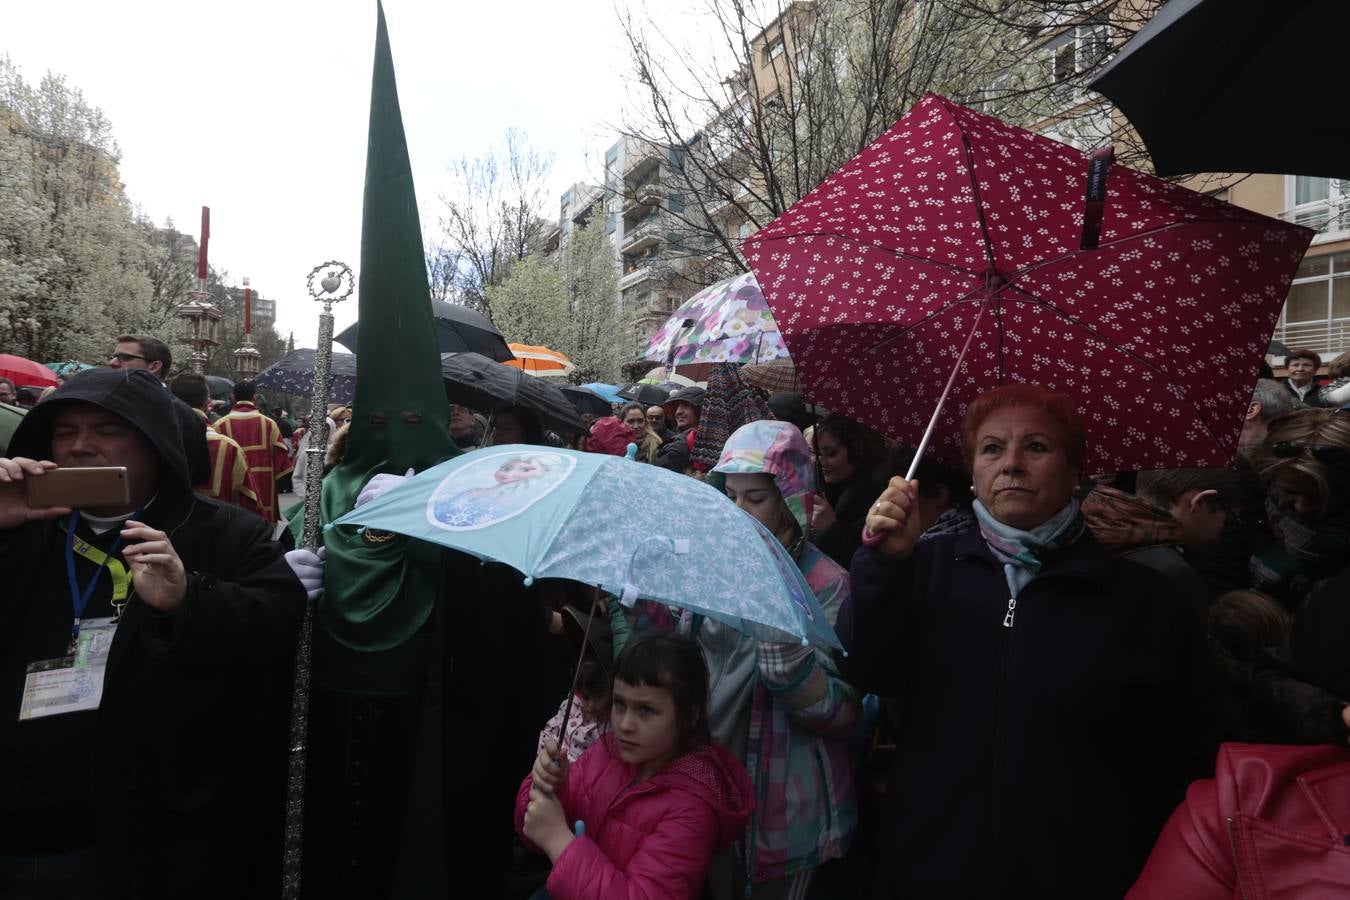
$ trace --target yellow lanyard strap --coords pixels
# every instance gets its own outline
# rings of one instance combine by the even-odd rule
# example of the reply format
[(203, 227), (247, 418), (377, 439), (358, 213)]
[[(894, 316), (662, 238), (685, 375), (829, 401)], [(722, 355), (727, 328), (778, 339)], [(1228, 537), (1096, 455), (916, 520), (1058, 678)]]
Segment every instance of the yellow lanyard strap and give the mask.
[(111, 601), (114, 605), (126, 603), (128, 597), (131, 580), (129, 572), (122, 562), (91, 545), (76, 535), (73, 539), (73, 548), (76, 553), (98, 566), (106, 566), (112, 580), (113, 592)]

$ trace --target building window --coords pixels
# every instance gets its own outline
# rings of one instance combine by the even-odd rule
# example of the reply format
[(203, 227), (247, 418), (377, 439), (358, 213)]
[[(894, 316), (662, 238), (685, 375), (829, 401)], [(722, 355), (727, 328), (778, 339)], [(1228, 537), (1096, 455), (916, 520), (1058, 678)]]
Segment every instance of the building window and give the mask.
[(1082, 73), (1093, 70), (1103, 63), (1109, 55), (1111, 46), (1109, 28), (1104, 22), (1082, 24), (1068, 28), (1047, 43), (1047, 48), (1051, 56), (1051, 69), (1054, 81), (1059, 82), (1067, 81)]
[(1286, 176), (1286, 212), (1282, 214), (1282, 218), (1324, 233), (1350, 231), (1350, 180), (1341, 180), (1322, 177), (1298, 176)]
[(1307, 346), (1324, 353), (1337, 354), (1350, 347), (1350, 250), (1338, 253), (1306, 257), (1300, 266), (1290, 290), (1277, 337), (1291, 346)]
[(767, 66), (783, 54), (785, 47), (783, 37), (780, 35), (764, 47), (762, 54), (762, 64)]
[(1330, 199), (1331, 179), (1323, 177), (1294, 176), (1294, 206), (1317, 202), (1324, 202)]

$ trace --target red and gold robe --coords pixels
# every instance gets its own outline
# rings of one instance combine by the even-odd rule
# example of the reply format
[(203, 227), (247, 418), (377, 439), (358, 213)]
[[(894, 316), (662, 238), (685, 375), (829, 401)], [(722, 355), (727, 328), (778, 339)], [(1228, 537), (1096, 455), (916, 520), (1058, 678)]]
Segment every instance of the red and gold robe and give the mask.
[[(212, 498), (229, 503), (262, 515), (262, 511), (242, 449), (233, 439), (217, 432), (207, 423), (206, 433), (211, 464), (211, 473), (208, 481), (194, 486), (196, 491)], [(204, 420), (205, 415), (199, 412)]]
[(262, 516), (268, 521), (276, 521), (279, 517), (276, 486), (276, 480), (293, 470), (290, 455), (277, 424), (259, 411), (252, 402), (237, 402), (230, 413), (216, 422), (214, 427), (217, 432), (234, 440), (242, 449), (253, 488), (256, 493)]

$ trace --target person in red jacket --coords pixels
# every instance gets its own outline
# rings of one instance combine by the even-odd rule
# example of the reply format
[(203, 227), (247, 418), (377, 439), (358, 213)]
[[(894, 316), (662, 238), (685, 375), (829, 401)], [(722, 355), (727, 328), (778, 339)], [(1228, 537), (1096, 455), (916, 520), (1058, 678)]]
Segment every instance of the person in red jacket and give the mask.
[(631, 642), (615, 663), (609, 731), (571, 766), (550, 738), (518, 792), (515, 827), (528, 847), (544, 852), (553, 864), (544, 895), (553, 900), (689, 900), (699, 897), (712, 855), (730, 846), (740, 834), (753, 809), (752, 784), (741, 762), (709, 736), (705, 706), (710, 676), (701, 650), (691, 640), (675, 634), (656, 634)]
[(1184, 801), (1169, 820), (1140, 877), (1127, 895), (1127, 900), (1276, 900), (1282, 898), (1338, 898), (1350, 895), (1350, 748), (1332, 745), (1311, 746), (1224, 744), (1219, 753), (1215, 778), (1193, 782)]

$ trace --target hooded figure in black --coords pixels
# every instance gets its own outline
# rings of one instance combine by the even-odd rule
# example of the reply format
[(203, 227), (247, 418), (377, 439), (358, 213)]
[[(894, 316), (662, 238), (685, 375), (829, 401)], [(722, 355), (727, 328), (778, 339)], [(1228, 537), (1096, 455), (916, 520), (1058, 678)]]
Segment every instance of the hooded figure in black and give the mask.
[[(172, 397), (151, 374), (140, 370), (94, 369), (75, 377), (25, 418), (0, 466), (0, 557), (8, 582), (0, 612), (0, 810), (0, 856), (68, 856), (67, 867), (92, 879), (91, 898), (252, 897), (275, 893), (279, 878), (285, 749), (286, 679), (305, 597), (265, 522), (254, 514), (193, 493)], [(72, 585), (89, 594), (80, 619), (119, 615), (97, 710), (17, 720), (27, 664), (66, 656), (75, 614)], [(56, 467), (126, 465), (131, 499), (127, 507), (48, 511), (28, 509), (21, 482)]]

